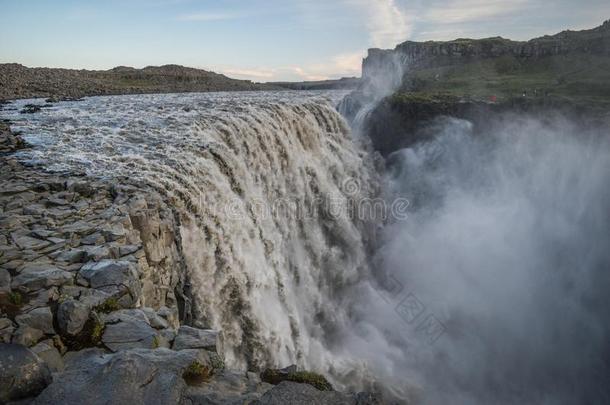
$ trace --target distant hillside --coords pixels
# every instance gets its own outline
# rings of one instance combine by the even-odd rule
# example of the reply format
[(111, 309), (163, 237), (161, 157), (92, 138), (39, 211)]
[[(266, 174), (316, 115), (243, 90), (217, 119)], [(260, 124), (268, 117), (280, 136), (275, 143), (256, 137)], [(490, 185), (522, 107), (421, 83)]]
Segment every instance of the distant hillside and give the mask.
[(363, 64), (363, 83), (367, 82), (370, 78), (388, 74), (388, 67), (395, 69), (397, 63), (403, 66), (404, 74), (400, 91), (407, 92), (442, 94), (477, 99), (508, 99), (516, 97), (551, 97), (583, 102), (610, 102), (610, 20), (595, 29), (579, 31), (564, 31), (555, 35), (536, 38), (529, 41), (513, 41), (499, 37), (482, 39), (457, 39), (452, 41), (404, 42), (392, 50), (371, 49)]
[(98, 71), (46, 68), (29, 68), (19, 64), (0, 64), (0, 99), (32, 98), (36, 97), (75, 98), (85, 96), (119, 94), (226, 91), (261, 90), (276, 88), (271, 85), (255, 83), (249, 81), (232, 79), (220, 74), (203, 70), (175, 65), (169, 65), (139, 69), (128, 67), (118, 67), (105, 71)]
[(344, 89), (354, 89), (358, 87), (360, 83), (360, 79), (355, 77), (348, 78), (343, 78), (335, 80), (312, 81), (296, 82), (272, 82), (267, 84), (273, 85), (292, 90), (322, 90), (335, 89), (339, 90)]

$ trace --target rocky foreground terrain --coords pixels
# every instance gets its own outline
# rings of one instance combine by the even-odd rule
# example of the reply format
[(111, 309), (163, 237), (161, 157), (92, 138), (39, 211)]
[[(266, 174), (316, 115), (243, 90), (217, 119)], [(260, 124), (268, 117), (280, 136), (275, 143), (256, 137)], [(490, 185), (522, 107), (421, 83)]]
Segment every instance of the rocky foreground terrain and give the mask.
[(140, 69), (128, 67), (118, 67), (105, 71), (46, 68), (28, 68), (18, 63), (0, 64), (0, 100), (7, 100), (23, 98), (35, 98), (72, 99), (87, 96), (129, 94), (189, 92), (270, 90), (280, 88), (276, 86), (256, 83), (249, 81), (232, 79), (220, 74), (199, 69), (185, 67), (177, 65), (151, 66)]
[(190, 303), (177, 236), (177, 220), (161, 197), (153, 191), (126, 179), (119, 184), (89, 178), (77, 173), (61, 174), (48, 173), (40, 168), (23, 166), (12, 153), (27, 146), (4, 123), (0, 125), (0, 403), (63, 404), (155, 403), (220, 404), (381, 404), (381, 399), (370, 393), (346, 394), (336, 392), (324, 376), (299, 370), (294, 366), (280, 370), (266, 370), (262, 373), (234, 371), (225, 368), (218, 331), (193, 326), (190, 314)]

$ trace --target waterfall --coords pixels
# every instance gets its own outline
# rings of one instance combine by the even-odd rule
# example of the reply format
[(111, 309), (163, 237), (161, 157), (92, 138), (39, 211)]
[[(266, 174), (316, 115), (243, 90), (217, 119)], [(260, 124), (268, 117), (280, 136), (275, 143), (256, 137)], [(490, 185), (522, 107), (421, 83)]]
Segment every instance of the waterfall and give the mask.
[(234, 93), (92, 97), (80, 102), (61, 103), (30, 116), (13, 115), (14, 125), (34, 147), (22, 153), (22, 160), (56, 171), (84, 172), (113, 181), (128, 177), (130, 182), (145, 184), (161, 193), (180, 220), (180, 240), (191, 291), (194, 324), (221, 330), (226, 363), (232, 368), (253, 369), (294, 364), (324, 372), (341, 372), (336, 347), (349, 329), (355, 298), (344, 292), (368, 277), (367, 250), (373, 224), (349, 211), (351, 203), (374, 196), (377, 182), (369, 153), (352, 139), (348, 126), (334, 106), (343, 93)]

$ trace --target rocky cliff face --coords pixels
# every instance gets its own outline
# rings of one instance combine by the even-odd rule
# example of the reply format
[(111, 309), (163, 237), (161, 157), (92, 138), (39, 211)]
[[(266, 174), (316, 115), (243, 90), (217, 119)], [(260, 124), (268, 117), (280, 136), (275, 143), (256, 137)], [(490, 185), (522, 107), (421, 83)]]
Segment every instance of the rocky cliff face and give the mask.
[(535, 58), (572, 53), (579, 53), (605, 55), (610, 55), (610, 20), (595, 29), (579, 31), (564, 31), (556, 35), (540, 37), (527, 41), (513, 41), (499, 37), (475, 40), (471, 39), (459, 39), (444, 42), (434, 41), (420, 42), (406, 41), (396, 46), (394, 50), (369, 49), (368, 56), (364, 59), (362, 67), (362, 75), (364, 79), (369, 79), (378, 75), (381, 68), (390, 65), (396, 59), (402, 60), (412, 68), (434, 66), (439, 66), (463, 63), (478, 59), (492, 58), (509, 55), (521, 58)]

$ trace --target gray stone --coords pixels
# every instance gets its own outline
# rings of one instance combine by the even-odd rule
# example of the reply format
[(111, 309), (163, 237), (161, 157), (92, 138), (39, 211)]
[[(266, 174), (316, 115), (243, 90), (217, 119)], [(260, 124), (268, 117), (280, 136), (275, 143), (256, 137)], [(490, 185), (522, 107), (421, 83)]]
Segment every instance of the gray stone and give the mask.
[(95, 261), (97, 262), (106, 259), (112, 258), (112, 254), (109, 248), (105, 246), (86, 246), (82, 248), (85, 252), (85, 256), (84, 261)]
[(149, 321), (144, 311), (140, 309), (121, 309), (110, 313), (103, 316), (103, 321), (106, 323), (113, 323), (133, 321), (143, 322), (149, 324)]
[(116, 297), (120, 297), (128, 295), (126, 304), (134, 304), (137, 300), (140, 294), (141, 288), (136, 266), (132, 263), (124, 261), (110, 260), (104, 260), (100, 262), (89, 262), (82, 267), (79, 272), (79, 278), (83, 279), (93, 288), (99, 289), (109, 293)]
[(142, 308), (142, 310), (146, 316), (150, 325), (154, 328), (157, 329), (165, 329), (169, 327), (169, 323), (163, 318), (156, 313), (152, 308)]
[(86, 251), (82, 249), (72, 249), (62, 252), (56, 259), (59, 261), (71, 263), (79, 263), (84, 262), (88, 255)]
[(51, 244), (50, 242), (24, 235), (19, 237), (15, 238), (15, 242), (21, 249), (25, 249), (38, 250), (48, 246)]
[(80, 294), (79, 299), (80, 302), (92, 308), (102, 304), (111, 298), (111, 294), (100, 290), (91, 289), (87, 288), (83, 288), (83, 290)]
[(15, 344), (19, 344), (28, 347), (35, 345), (44, 335), (42, 331), (28, 326), (19, 326), (13, 335), (11, 342)]
[(122, 224), (118, 223), (107, 227), (101, 231), (104, 237), (107, 242), (111, 242), (119, 240), (125, 237), (126, 232)]
[(355, 405), (355, 400), (350, 396), (334, 391), (320, 391), (310, 385), (284, 381), (268, 391), (258, 400), (252, 403), (252, 405), (283, 405), (287, 404), (296, 405), (308, 405), (312, 404), (323, 405)]
[(51, 287), (48, 289), (44, 289), (37, 292), (35, 296), (31, 297), (29, 301), (22, 307), (22, 312), (27, 312), (35, 308), (48, 307), (51, 301), (56, 301), (59, 297), (59, 291), (57, 287)]
[(40, 267), (36, 266), (25, 268), (12, 280), (12, 289), (19, 289), (25, 292), (29, 292), (53, 286), (59, 286), (72, 283), (74, 276), (69, 272), (64, 271), (56, 267), (48, 265), (41, 265)]
[(83, 238), (80, 242), (84, 245), (97, 245), (101, 244), (105, 242), (104, 238), (100, 232), (96, 232)]
[(119, 247), (119, 254), (120, 256), (124, 256), (132, 254), (136, 252), (140, 249), (141, 246), (137, 245), (125, 245)]
[(86, 221), (78, 221), (69, 224), (62, 227), (61, 232), (65, 237), (69, 237), (73, 234), (84, 236), (92, 233), (96, 230), (93, 225)]
[(31, 350), (39, 356), (49, 367), (54, 372), (64, 370), (64, 363), (62, 357), (59, 352), (55, 347), (52, 340), (47, 340), (42, 342), (41, 342), (31, 348)]
[(62, 220), (74, 215), (74, 211), (70, 209), (62, 208), (56, 207), (58, 208), (52, 208), (47, 210), (47, 216), (53, 219), (60, 220)]
[(107, 324), (102, 337), (102, 341), (104, 345), (114, 352), (137, 348), (144, 348), (148, 349), (153, 348), (156, 334), (155, 330), (145, 321), (131, 319), (126, 321), (122, 321), (114, 324)]
[(184, 370), (195, 361), (204, 361), (197, 350), (177, 352), (166, 349), (147, 350), (137, 349), (112, 354), (87, 356), (66, 366), (65, 371), (57, 375), (52, 383), (33, 401), (33, 405), (78, 404), (96, 405), (119, 404), (176, 404), (180, 403), (187, 385), (182, 377)]
[(50, 383), (52, 379), (50, 370), (40, 358), (30, 350), (20, 345), (8, 344), (0, 343), (0, 403), (28, 398), (37, 395)]
[(34, 229), (30, 234), (30, 236), (40, 239), (46, 239), (53, 235), (55, 233), (52, 231), (50, 231), (46, 229)]
[(90, 310), (89, 306), (78, 301), (71, 299), (60, 304), (57, 311), (57, 321), (61, 332), (68, 335), (75, 336), (80, 333), (89, 317)]
[(10, 292), (11, 280), (10, 272), (3, 268), (0, 268), (0, 292)]
[(181, 326), (175, 339), (173, 345), (173, 350), (196, 349), (203, 349), (215, 352), (217, 351), (217, 347), (218, 331), (199, 329), (187, 326)]
[(46, 334), (54, 334), (55, 332), (53, 326), (53, 315), (49, 307), (43, 307), (39, 308), (36, 308), (27, 313), (16, 316), (15, 320), (19, 326), (28, 326), (41, 331)]
[(15, 329), (13, 323), (10, 319), (6, 318), (0, 318), (0, 342), (6, 343), (10, 343), (13, 333)]
[(173, 329), (163, 329), (158, 332), (158, 335), (162, 337), (164, 341), (166, 341), (169, 345), (169, 347), (171, 347), (175, 338), (177, 334), (177, 331)]
[(10, 261), (5, 263), (1, 266), (6, 270), (10, 271), (14, 271), (16, 270), (24, 264), (24, 261), (22, 260), (12, 260)]
[(92, 348), (88, 348), (77, 351), (72, 351), (66, 352), (62, 359), (64, 364), (64, 369), (68, 370), (72, 370), (77, 369), (83, 365), (81, 364), (91, 361), (95, 361), (95, 359), (101, 359), (104, 355), (108, 354), (108, 351), (102, 348), (94, 347)]
[(217, 370), (211, 380), (201, 384), (189, 386), (185, 395), (185, 399), (184, 403), (201, 404), (220, 404), (227, 405), (248, 404), (260, 398), (263, 394), (274, 386), (250, 378), (242, 372), (237, 372), (226, 370)]
[(179, 326), (179, 316), (178, 309), (177, 307), (171, 308), (171, 309), (165, 306), (162, 306), (157, 312), (157, 314), (167, 321), (170, 326), (176, 328), (180, 327)]

